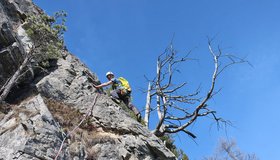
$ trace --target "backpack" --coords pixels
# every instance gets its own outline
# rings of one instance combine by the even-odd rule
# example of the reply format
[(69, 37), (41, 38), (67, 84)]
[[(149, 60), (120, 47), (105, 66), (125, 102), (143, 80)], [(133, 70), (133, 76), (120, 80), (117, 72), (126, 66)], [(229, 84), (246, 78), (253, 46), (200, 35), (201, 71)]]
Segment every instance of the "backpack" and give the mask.
[(121, 83), (120, 86), (124, 88), (128, 91), (131, 91), (131, 88), (128, 81), (124, 78), (123, 77), (119, 77), (118, 79)]

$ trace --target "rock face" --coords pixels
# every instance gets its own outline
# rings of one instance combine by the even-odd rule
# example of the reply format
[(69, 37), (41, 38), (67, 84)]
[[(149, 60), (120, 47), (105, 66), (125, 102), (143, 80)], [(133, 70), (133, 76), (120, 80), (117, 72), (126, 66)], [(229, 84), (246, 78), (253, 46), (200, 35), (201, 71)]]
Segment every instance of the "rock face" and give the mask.
[(22, 103), (17, 106), (13, 106), (13, 109), (7, 114), (3, 117), (0, 123), (1, 128), (0, 129), (0, 158), (5, 159), (50, 159), (53, 155), (57, 146), (61, 143), (62, 134), (59, 131), (59, 126), (57, 126), (52, 116), (40, 95), (38, 95), (27, 101)]
[[(86, 72), (91, 74), (95, 83), (98, 83), (98, 78), (82, 63), (74, 56), (66, 51), (63, 51), (63, 56), (54, 62), (51, 69), (47, 70), (47, 74), (35, 74), (35, 76), (25, 81), (18, 84), (12, 90), (8, 97), (10, 104), (0, 104), (0, 159), (20, 159), (24, 160), (35, 159), (77, 159), (123, 160), (133, 160), (137, 159), (146, 160), (158, 159), (163, 160), (171, 160), (176, 159), (173, 153), (168, 150), (160, 139), (155, 136), (141, 124), (134, 119), (121, 107), (104, 94), (98, 91), (92, 86), (92, 82), (86, 74)], [(27, 48), (25, 47), (30, 41), (21, 26), (24, 22), (27, 14), (39, 14), (43, 12), (29, 0), (0, 0), (0, 89), (11, 76), (18, 68), (23, 60), (23, 49), (26, 53)]]
[(20, 64), (23, 60), (21, 53), (22, 48), (22, 44), (16, 43), (17, 39), (14, 31), (18, 29), (18, 28), (24, 21), (24, 20), (28, 14), (37, 14), (42, 12), (40, 9), (32, 4), (31, 0), (16, 0), (12, 1), (8, 0), (1, 0), (0, 3), (0, 74), (0, 86), (2, 86), (11, 75), (16, 71)]

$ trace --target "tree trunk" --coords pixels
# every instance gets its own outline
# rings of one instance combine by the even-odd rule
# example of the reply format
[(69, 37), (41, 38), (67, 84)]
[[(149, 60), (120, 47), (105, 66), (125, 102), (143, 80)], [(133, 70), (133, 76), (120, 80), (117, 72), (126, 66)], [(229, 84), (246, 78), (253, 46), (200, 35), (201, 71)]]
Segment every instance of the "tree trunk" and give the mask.
[(149, 123), (150, 111), (151, 105), (150, 107), (151, 103), (151, 86), (149, 81), (148, 88), (147, 96), (146, 100), (145, 113), (144, 121), (147, 128), (149, 128)]
[(27, 55), (26, 57), (19, 68), (18, 69), (9, 80), (4, 87), (3, 91), (0, 96), (0, 102), (4, 101), (8, 95), (10, 91), (17, 81), (21, 74), (24, 68), (28, 65), (29, 59), (29, 58)]

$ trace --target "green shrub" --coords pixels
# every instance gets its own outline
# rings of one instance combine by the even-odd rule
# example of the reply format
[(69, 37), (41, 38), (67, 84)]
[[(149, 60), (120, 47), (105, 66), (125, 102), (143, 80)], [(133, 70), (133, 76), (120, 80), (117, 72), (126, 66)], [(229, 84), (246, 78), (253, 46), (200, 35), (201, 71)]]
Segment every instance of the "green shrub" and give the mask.
[(54, 16), (49, 16), (44, 14), (36, 15), (31, 15), (27, 16), (26, 22), (24, 26), (23, 26), (26, 31), (26, 32), (33, 42), (34, 44), (34, 49), (32, 53), (34, 57), (34, 58), (38, 63), (44, 67), (48, 67), (48, 60), (53, 59), (57, 59), (61, 57), (61, 53), (64, 47), (63, 33), (67, 30), (65, 25), (66, 19), (67, 14), (63, 11), (56, 12)]

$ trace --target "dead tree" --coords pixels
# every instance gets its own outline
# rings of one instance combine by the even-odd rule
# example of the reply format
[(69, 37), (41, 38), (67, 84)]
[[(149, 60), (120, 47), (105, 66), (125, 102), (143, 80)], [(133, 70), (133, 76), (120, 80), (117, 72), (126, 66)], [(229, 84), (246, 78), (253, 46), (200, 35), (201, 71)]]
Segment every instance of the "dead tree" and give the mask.
[[(28, 53), (24, 48), (22, 42), (21, 42), (17, 33), (11, 33), (13, 36), (16, 42), (20, 52), (23, 57), (23, 60), (18, 68), (15, 72), (6, 82), (1, 88), (0, 91), (0, 103), (4, 101), (8, 95), (10, 91), (18, 81), (23, 75), (24, 72), (25, 74), (26, 69), (28, 70), (32, 70), (32, 68), (30, 65), (30, 61), (33, 57), (33, 53), (34, 49), (33, 47), (29, 46), (30, 47)], [(31, 71), (32, 73), (34, 72), (32, 71)]]
[[(212, 40), (208, 39), (208, 45), (209, 51), (213, 59), (213, 71), (212, 75), (211, 84), (208, 91), (206, 95), (201, 95), (199, 89), (194, 93), (189, 94), (185, 93), (181, 94), (187, 83), (186, 81), (178, 85), (174, 85), (174, 72), (177, 71), (178, 64), (186, 62), (192, 60), (189, 56), (191, 52), (189, 52), (185, 55), (183, 57), (179, 57), (176, 51), (173, 47), (172, 42), (166, 49), (162, 54), (158, 56), (157, 63), (157, 71), (156, 75), (154, 79), (149, 81), (151, 85), (148, 90), (146, 108), (145, 122), (148, 127), (149, 121), (150, 112), (156, 110), (158, 117), (158, 121), (156, 126), (153, 132), (156, 136), (162, 136), (168, 133), (172, 133), (183, 132), (192, 137), (192, 138), (196, 138), (196, 136), (188, 130), (188, 127), (195, 122), (198, 118), (207, 116), (211, 116), (218, 124), (221, 122), (228, 122), (216, 116), (216, 111), (212, 110), (208, 107), (207, 103), (214, 95), (218, 93), (215, 89), (217, 78), (225, 69), (234, 64), (243, 63), (248, 62), (243, 59), (232, 55), (223, 54), (221, 49), (218, 47), (217, 51), (214, 51), (211, 44)], [(151, 104), (155, 104), (156, 106), (151, 106)], [(203, 98), (197, 98), (198, 96)], [(223, 64), (221, 63), (223, 60)]]
[(151, 86), (150, 81), (148, 85), (147, 95), (146, 102), (145, 110), (145, 114), (144, 121), (147, 128), (149, 124), (149, 120), (151, 108), (150, 109), (151, 105)]
[(22, 46), (24, 46), (19, 38), (18, 34), (17, 33), (13, 33), (13, 35), (15, 39), (20, 52), (23, 57), (23, 61), (20, 64), (20, 65), (13, 75), (7, 80), (5, 84), (1, 87), (0, 92), (0, 103), (5, 101), (6, 98), (14, 86), (18, 83), (19, 83), (20, 78), (24, 77), (26, 74), (26, 73), (30, 72), (33, 77), (34, 75), (33, 67), (31, 64), (31, 60), (35, 61), (35, 56), (38, 56), (38, 49), (43, 45), (44, 45), (41, 40), (45, 38), (45, 35), (41, 35), (41, 36), (42, 37), (38, 38), (38, 42), (36, 43), (29, 44), (28, 49), (26, 49)]
[(233, 140), (228, 141), (221, 139), (216, 150), (216, 154), (215, 152), (214, 155), (209, 157), (206, 157), (202, 160), (226, 160), (224, 159), (233, 160), (258, 160), (259, 158), (254, 154), (250, 154), (242, 152), (238, 147), (235, 141)]
[(25, 68), (29, 65), (31, 58), (31, 56), (26, 56), (24, 59), (24, 60), (18, 69), (12, 76), (12, 77), (7, 80), (5, 84), (1, 87), (0, 94), (0, 102), (3, 102), (8, 95), (10, 91), (18, 81), (18, 80), (21, 76), (24, 71)]
[[(46, 70), (43, 68), (47, 66), (39, 64), (45, 62), (46, 62), (50, 59), (58, 59), (61, 55), (64, 45), (63, 37), (63, 33), (66, 31), (65, 22), (66, 13), (63, 11), (59, 11), (53, 16), (48, 16), (44, 14), (35, 15), (31, 15), (27, 17), (26, 22), (21, 26), (25, 28), (26, 35), (32, 40), (32, 44), (26, 44), (29, 48), (28, 50), (24, 48), (22, 43), (17, 33), (12, 33), (12, 34), (23, 57), (23, 60), (15, 72), (6, 82), (0, 89), (0, 103), (4, 101), (10, 92), (13, 87), (18, 83), (20, 78), (25, 76), (24, 75), (30, 71), (31, 75), (34, 76), (33, 68), (39, 68), (44, 71)], [(32, 65), (31, 60), (37, 63), (36, 65)], [(60, 22), (56, 20), (62, 21)]]

